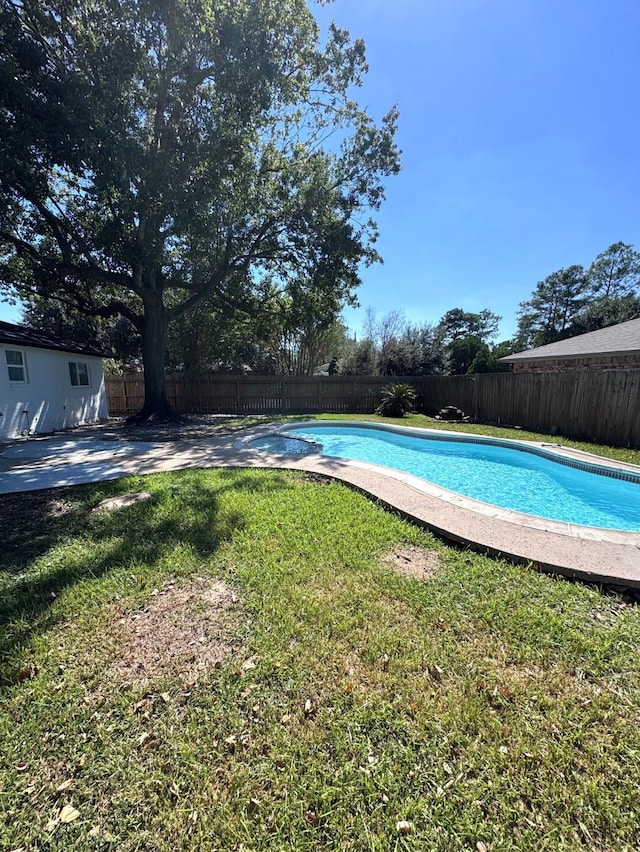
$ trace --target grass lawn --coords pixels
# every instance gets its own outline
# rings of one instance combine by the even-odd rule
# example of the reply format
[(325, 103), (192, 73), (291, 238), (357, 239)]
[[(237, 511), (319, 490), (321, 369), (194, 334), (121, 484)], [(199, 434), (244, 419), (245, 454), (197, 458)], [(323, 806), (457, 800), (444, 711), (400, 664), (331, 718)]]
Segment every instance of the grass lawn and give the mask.
[[(0, 564), (0, 848), (12, 850), (409, 850), (638, 850), (640, 844), (640, 607), (593, 589), (447, 546), (346, 488), (298, 474), (273, 471), (222, 470), (172, 473), (0, 498), (3, 543)], [(118, 510), (97, 509), (103, 499), (144, 489), (152, 498)]]

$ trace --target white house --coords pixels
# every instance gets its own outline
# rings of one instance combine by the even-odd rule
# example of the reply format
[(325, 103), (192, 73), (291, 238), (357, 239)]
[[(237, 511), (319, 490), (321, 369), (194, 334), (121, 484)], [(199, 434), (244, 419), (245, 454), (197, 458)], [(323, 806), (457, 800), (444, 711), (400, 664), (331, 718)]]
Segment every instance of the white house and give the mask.
[(51, 334), (0, 321), (0, 439), (30, 434), (41, 434), (96, 422), (109, 417), (102, 362), (107, 353), (59, 339)]

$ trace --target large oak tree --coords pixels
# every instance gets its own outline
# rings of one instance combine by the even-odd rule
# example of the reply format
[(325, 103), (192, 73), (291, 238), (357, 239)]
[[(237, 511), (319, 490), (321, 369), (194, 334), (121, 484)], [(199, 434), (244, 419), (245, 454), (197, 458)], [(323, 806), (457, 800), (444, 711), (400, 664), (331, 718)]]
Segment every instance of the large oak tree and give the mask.
[(164, 352), (168, 325), (206, 299), (228, 306), (255, 304), (295, 280), (328, 282), (346, 299), (358, 284), (358, 265), (379, 259), (373, 247), (377, 229), (369, 214), (384, 200), (383, 179), (399, 170), (395, 108), (377, 123), (352, 99), (366, 69), (364, 44), (333, 24), (324, 38), (304, 0), (0, 0), (0, 287), (17, 296), (37, 295), (96, 316), (126, 316), (142, 336), (146, 402), (139, 416), (171, 416), (164, 385)]

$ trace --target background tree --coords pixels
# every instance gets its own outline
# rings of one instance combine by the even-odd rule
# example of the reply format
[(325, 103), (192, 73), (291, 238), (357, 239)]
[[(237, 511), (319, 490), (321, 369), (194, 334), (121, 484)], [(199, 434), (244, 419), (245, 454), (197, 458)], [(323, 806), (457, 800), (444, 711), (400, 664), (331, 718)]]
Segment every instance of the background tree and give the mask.
[(520, 305), (516, 339), (518, 348), (523, 349), (544, 345), (569, 336), (572, 323), (587, 303), (589, 284), (587, 275), (582, 265), (573, 265), (553, 273), (537, 284), (531, 298)]
[(612, 325), (634, 319), (640, 318), (640, 295), (629, 294), (624, 296), (606, 299), (596, 298), (588, 302), (572, 322), (570, 330), (571, 336), (591, 332)]
[[(90, 4), (60, 0), (0, 0), (0, 281), (20, 297), (36, 294), (98, 317), (125, 316), (141, 335), (145, 377), (145, 401), (140, 417), (171, 415), (163, 382), (168, 325), (206, 299), (239, 309), (270, 295), (269, 286), (320, 275), (344, 292), (358, 285), (358, 265), (379, 259), (373, 247), (377, 228), (366, 212), (377, 209), (384, 197), (383, 178), (400, 170), (394, 141), (397, 113), (391, 109), (378, 126), (350, 95), (366, 70), (364, 44), (333, 24), (322, 46), (319, 30), (304, 0), (97, 0)], [(331, 150), (325, 144), (334, 129), (340, 141)]]
[(488, 363), (490, 352), (489, 343), (496, 334), (501, 317), (488, 309), (484, 309), (478, 313), (465, 311), (459, 308), (455, 308), (446, 312), (438, 324), (436, 331), (441, 344), (447, 373), (455, 375), (467, 374), (476, 358), (476, 365), (481, 372), (480, 365)]
[(516, 351), (543, 345), (563, 338), (596, 330), (613, 324), (640, 317), (640, 254), (629, 244), (617, 242), (598, 255), (587, 271), (581, 266), (575, 265), (551, 274), (537, 285), (531, 298), (520, 305), (517, 335), (514, 340), (514, 347)]
[(403, 327), (406, 321), (401, 311), (395, 310), (391, 311), (378, 320), (374, 311), (368, 309), (365, 327), (367, 336), (373, 341), (376, 352), (376, 370), (378, 375), (385, 376), (392, 375), (392, 366), (394, 355), (397, 349), (398, 339), (402, 332)]
[(386, 364), (389, 375), (406, 376), (415, 376), (436, 374), (443, 373), (445, 360), (441, 337), (435, 327), (427, 323), (421, 325), (406, 322), (388, 354)]
[(445, 313), (438, 325), (444, 346), (448, 346), (452, 341), (467, 337), (474, 337), (486, 343), (496, 335), (501, 317), (489, 310), (484, 309), (478, 313), (466, 312), (459, 308), (454, 308)]
[(589, 298), (585, 307), (578, 315), (573, 324), (572, 333), (583, 333), (635, 318), (640, 317), (640, 254), (630, 245), (618, 241), (598, 255), (588, 270)]
[[(488, 345), (478, 337), (472, 336), (465, 336), (454, 339), (449, 345), (447, 349), (448, 363), (448, 372), (452, 375), (463, 375), (469, 372), (472, 365), (478, 366), (487, 362), (489, 358), (490, 352)], [(482, 370), (477, 369), (473, 371), (481, 372)]]
[(346, 375), (362, 375), (373, 376), (378, 374), (377, 361), (377, 351), (374, 342), (369, 337), (365, 337), (359, 341), (356, 340), (346, 341), (344, 353), (339, 363), (339, 368), (340, 372)]
[(596, 298), (611, 299), (622, 298), (636, 294), (640, 286), (640, 253), (634, 250), (633, 246), (622, 242), (618, 242), (613, 244), (606, 250), (598, 255), (589, 268), (588, 275), (590, 291)]
[(278, 373), (293, 375), (312, 375), (318, 370), (324, 367), (327, 374), (335, 374), (339, 373), (339, 356), (343, 349), (346, 337), (346, 328), (342, 322), (337, 321), (325, 328), (313, 326), (293, 328), (289, 327), (271, 350), (274, 354)]
[[(257, 329), (258, 321), (251, 313), (234, 309), (226, 305), (220, 305), (214, 298), (202, 301), (188, 312), (177, 317), (168, 329), (167, 343), (166, 366), (173, 370), (181, 372), (187, 385), (191, 377), (205, 371), (221, 369), (242, 372), (242, 358), (239, 354), (246, 342), (260, 339)], [(254, 315), (261, 318), (261, 314)]]
[(442, 372), (444, 363), (444, 357), (440, 336), (437, 329), (427, 323), (421, 325), (408, 322), (401, 311), (392, 311), (378, 319), (374, 310), (369, 308), (366, 315), (363, 340), (346, 342), (346, 352), (341, 361), (340, 368), (342, 373), (368, 375), (395, 376), (425, 375)]
[(490, 347), (484, 344), (476, 352), (467, 371), (468, 374), (484, 373), (507, 372), (511, 369), (509, 365), (500, 363), (499, 359), (505, 356), (513, 353), (513, 341), (507, 340), (494, 345)]

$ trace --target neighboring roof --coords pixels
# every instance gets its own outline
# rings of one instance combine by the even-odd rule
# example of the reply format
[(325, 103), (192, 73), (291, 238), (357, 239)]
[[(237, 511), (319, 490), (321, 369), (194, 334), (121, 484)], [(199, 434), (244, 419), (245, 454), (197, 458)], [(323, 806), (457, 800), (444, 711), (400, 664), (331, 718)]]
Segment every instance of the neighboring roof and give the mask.
[(97, 357), (111, 357), (110, 353), (87, 346), (82, 345), (57, 337), (50, 333), (36, 330), (23, 326), (0, 321), (0, 344), (6, 344), (18, 347), (30, 347), (49, 350), (61, 351)]
[(524, 360), (538, 360), (562, 358), (575, 358), (593, 355), (618, 355), (629, 354), (640, 351), (640, 318), (601, 329), (507, 356), (501, 357), (499, 361), (508, 362)]

